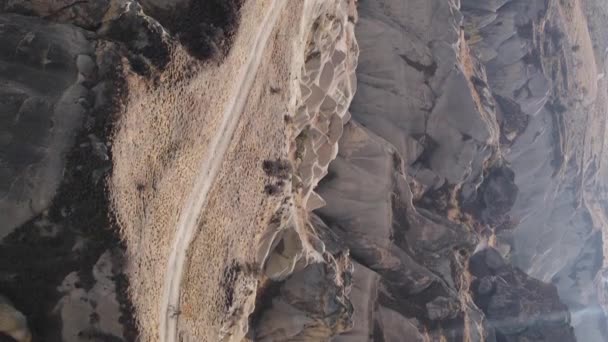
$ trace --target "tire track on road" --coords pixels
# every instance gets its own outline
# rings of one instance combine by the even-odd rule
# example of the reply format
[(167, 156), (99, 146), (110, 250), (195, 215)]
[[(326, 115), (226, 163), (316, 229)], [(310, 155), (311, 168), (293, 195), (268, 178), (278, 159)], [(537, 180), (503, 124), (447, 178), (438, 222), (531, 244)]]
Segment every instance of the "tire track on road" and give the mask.
[(218, 131), (208, 147), (209, 157), (201, 162), (200, 170), (188, 199), (180, 215), (165, 274), (163, 294), (161, 305), (159, 334), (161, 342), (177, 342), (179, 316), (174, 313), (179, 308), (180, 290), (188, 250), (197, 229), (199, 217), (207, 201), (208, 194), (220, 169), (247, 100), (264, 53), (266, 45), (276, 23), (280, 13), (287, 1), (283, 0), (273, 0), (257, 34), (252, 46), (251, 53), (246, 63), (242, 68), (236, 81), (236, 91), (233, 95), (224, 112)]

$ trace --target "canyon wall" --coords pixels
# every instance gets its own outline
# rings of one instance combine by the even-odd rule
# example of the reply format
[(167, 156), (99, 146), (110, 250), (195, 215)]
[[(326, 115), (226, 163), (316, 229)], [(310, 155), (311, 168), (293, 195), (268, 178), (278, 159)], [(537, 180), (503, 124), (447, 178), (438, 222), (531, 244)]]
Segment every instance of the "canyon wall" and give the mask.
[[(339, 153), (317, 191), (328, 204), (314, 212), (350, 251), (355, 264), (352, 298), (356, 328), (335, 340), (413, 340), (555, 340), (601, 341), (607, 321), (598, 305), (594, 279), (603, 262), (602, 230), (606, 224), (601, 179), (605, 120), (599, 113), (605, 106), (606, 85), (600, 78), (603, 61), (594, 54), (602, 48), (594, 44), (581, 3), (544, 1), (359, 1), (356, 35), (360, 48), (357, 91), (351, 106), (352, 119), (345, 127)], [(478, 271), (473, 263), (489, 253), (496, 256), (488, 263), (511, 264), (507, 276)]]

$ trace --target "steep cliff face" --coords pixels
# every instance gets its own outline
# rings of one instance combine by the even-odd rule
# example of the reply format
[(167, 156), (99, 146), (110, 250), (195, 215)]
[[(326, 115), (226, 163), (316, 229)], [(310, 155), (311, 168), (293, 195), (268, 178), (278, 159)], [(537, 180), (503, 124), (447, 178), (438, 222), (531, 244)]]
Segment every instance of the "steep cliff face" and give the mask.
[(603, 262), (602, 231), (607, 220), (604, 205), (603, 165), (606, 121), (600, 113), (606, 105), (606, 85), (602, 78), (604, 59), (602, 52), (606, 43), (597, 43), (604, 30), (591, 30), (591, 23), (606, 10), (596, 6), (597, 14), (584, 13), (590, 2), (567, 1), (557, 2), (526, 2), (510, 1), (492, 13), (471, 2), (463, 2), (465, 18), (485, 18), (483, 24), (479, 20), (471, 19), (470, 43), (487, 65), (489, 83), (502, 113), (515, 113), (518, 121), (525, 124), (514, 140), (509, 139), (503, 148), (504, 155), (515, 174), (515, 183), (520, 190), (509, 216), (516, 221), (514, 229), (498, 231), (498, 241), (503, 253), (510, 256), (514, 264), (534, 278), (556, 284), (561, 298), (573, 311), (573, 321), (579, 340), (602, 340), (602, 332), (605, 328), (605, 319), (597, 306), (593, 280)]
[(414, 2), (382, 1), (359, 3), (359, 19), (356, 32), (361, 50), (357, 72), (358, 90), (351, 106), (352, 118), (345, 128), (338, 157), (330, 166), (329, 173), (317, 189), (328, 205), (315, 211), (350, 250), (356, 263), (352, 296), (356, 328), (337, 340), (397, 340), (405, 336), (412, 341), (434, 339), (460, 340), (468, 336), (474, 340), (483, 340), (489, 335), (481, 312), (475, 305), (468, 293), (467, 258), (479, 239), (474, 227), (463, 223), (465, 218), (459, 207), (457, 190), (465, 187), (472, 195), (484, 178), (483, 166), (496, 160), (499, 129), (494, 110), (495, 105), (488, 88), (484, 68), (469, 51), (460, 28), (462, 19), (457, 4), (452, 2)]
[[(360, 1), (356, 34), (361, 50), (357, 72), (359, 88), (351, 106), (352, 117), (340, 142), (340, 151), (317, 191), (328, 204), (315, 212), (349, 249), (355, 262), (352, 298), (356, 328), (335, 340), (417, 340), (551, 340), (558, 336), (574, 341), (568, 309), (573, 313), (572, 323), (580, 340), (601, 341), (605, 319), (595, 302), (594, 278), (602, 259), (601, 229), (605, 221), (599, 193), (588, 185), (598, 186), (601, 168), (592, 162), (599, 159), (603, 150), (605, 120), (597, 117), (597, 110), (605, 107), (603, 82), (598, 83), (596, 61), (587, 23), (579, 2), (527, 1)], [(468, 269), (468, 261), (478, 243), (491, 245), (517, 269), (507, 265), (501, 276)], [(599, 137), (589, 142), (589, 134)]]
[[(343, 126), (350, 118), (348, 108), (356, 88), (355, 68), (357, 64), (358, 48), (354, 35), (354, 24), (356, 16), (354, 1), (310, 1), (305, 4), (302, 28), (304, 41), (300, 64), (296, 66), (293, 112), (288, 114), (288, 139), (290, 146), (288, 157), (283, 163), (290, 166), (286, 179), (290, 180), (288, 196), (280, 207), (260, 241), (258, 259), (264, 273), (263, 286), (258, 291), (258, 305), (251, 318), (253, 324), (249, 335), (255, 341), (291, 341), (326, 340), (352, 327), (353, 308), (349, 298), (352, 281), (353, 266), (347, 249), (331, 237), (329, 230), (318, 231), (309, 217), (309, 212), (326, 204), (315, 190), (320, 180), (327, 175), (328, 167), (338, 153), (338, 141), (343, 133)], [(268, 168), (281, 170), (280, 164), (274, 166), (269, 163)]]

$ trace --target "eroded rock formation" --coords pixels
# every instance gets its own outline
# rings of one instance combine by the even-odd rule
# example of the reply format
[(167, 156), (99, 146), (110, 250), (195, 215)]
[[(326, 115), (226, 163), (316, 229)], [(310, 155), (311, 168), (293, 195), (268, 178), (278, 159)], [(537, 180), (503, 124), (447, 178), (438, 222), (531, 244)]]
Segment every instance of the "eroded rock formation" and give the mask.
[[(593, 276), (600, 266), (590, 260), (601, 260), (601, 244), (591, 245), (603, 223), (603, 211), (596, 206), (571, 206), (570, 198), (597, 203), (597, 196), (570, 184), (595, 178), (598, 170), (583, 176), (577, 160), (584, 160), (595, 147), (584, 147), (581, 125), (568, 118), (577, 113), (606, 105), (597, 95), (595, 59), (582, 53), (578, 58), (589, 64), (588, 68), (577, 63), (578, 73), (593, 76), (576, 76), (570, 71), (572, 42), (580, 43), (580, 49), (592, 49), (579, 2), (562, 3), (539, 1), (392, 1), (360, 2), (356, 34), (361, 50), (358, 70), (358, 90), (351, 107), (352, 117), (340, 142), (340, 152), (317, 191), (328, 204), (315, 212), (347, 245), (356, 261), (354, 288), (361, 286), (352, 296), (357, 327), (337, 340), (401, 340), (447, 339), (451, 340), (552, 340), (558, 335), (574, 341), (568, 309), (574, 313), (572, 323), (580, 340), (600, 340), (605, 319), (594, 304)], [(521, 270), (505, 266), (508, 271), (504, 285), (467, 271), (467, 261), (477, 243), (494, 245)], [(508, 334), (497, 329), (497, 319), (507, 322), (530, 316), (530, 325), (518, 325)], [(480, 280), (490, 288), (500, 287), (494, 299), (481, 303), (478, 289)], [(582, 21), (567, 22), (563, 10)], [(521, 296), (527, 304), (512, 299)], [(523, 304), (528, 312), (516, 308)]]
[[(34, 341), (385, 341), (604, 341), (606, 334), (606, 284), (603, 236), (606, 225), (605, 109), (608, 105), (608, 81), (604, 76), (607, 8), (597, 0), (226, 0), (0, 1), (0, 293), (10, 296), (13, 316), (24, 313)], [(17, 338), (29, 338), (20, 325)]]
[(498, 341), (576, 341), (573, 329), (570, 324), (570, 316), (567, 306), (560, 301), (556, 288), (552, 285), (544, 283), (527, 275), (522, 271), (509, 265), (502, 257), (499, 252), (492, 248), (486, 248), (474, 254), (469, 261), (469, 271), (474, 279), (471, 286), (474, 301), (485, 314), (488, 321), (488, 325)]
[[(262, 289), (257, 297), (266, 301), (265, 306), (257, 310), (253, 315), (252, 339), (262, 341), (326, 340), (353, 327), (353, 308), (350, 300), (353, 266), (347, 248), (335, 246), (336, 241), (328, 240), (330, 236), (323, 238), (308, 216), (309, 212), (325, 205), (325, 201), (314, 190), (326, 174), (330, 163), (338, 155), (338, 141), (343, 133), (343, 126), (350, 118), (348, 108), (356, 87), (355, 68), (357, 64), (358, 48), (354, 36), (354, 22), (356, 14), (353, 2), (345, 1), (310, 2), (304, 12), (311, 16), (305, 19), (310, 30), (306, 35), (303, 63), (296, 81), (294, 114), (289, 114), (289, 129), (288, 138), (291, 142), (288, 160), (282, 162), (290, 166), (286, 178), (292, 183), (287, 185), (292, 192), (279, 209), (260, 242), (260, 252), (258, 258), (271, 287), (279, 288), (276, 297), (266, 295), (267, 289)], [(279, 163), (274, 169), (286, 171)]]

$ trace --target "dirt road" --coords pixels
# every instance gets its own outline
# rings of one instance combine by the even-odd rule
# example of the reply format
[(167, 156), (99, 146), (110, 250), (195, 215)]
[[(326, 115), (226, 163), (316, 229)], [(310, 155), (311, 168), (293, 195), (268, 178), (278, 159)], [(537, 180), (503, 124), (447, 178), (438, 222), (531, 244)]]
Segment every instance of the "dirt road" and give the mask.
[(234, 91), (224, 111), (218, 131), (208, 146), (209, 158), (203, 160), (199, 168), (199, 172), (190, 195), (181, 212), (169, 257), (165, 274), (163, 295), (160, 307), (160, 325), (159, 329), (160, 341), (167, 342), (176, 342), (178, 334), (178, 315), (180, 299), (180, 289), (188, 250), (197, 229), (199, 217), (206, 203), (208, 194), (219, 171), (226, 152), (229, 146), (245, 105), (269, 38), (281, 11), (287, 1), (281, 0), (274, 0), (270, 5), (267, 13), (251, 46), (251, 54), (243, 66), (238, 77), (234, 83)]

